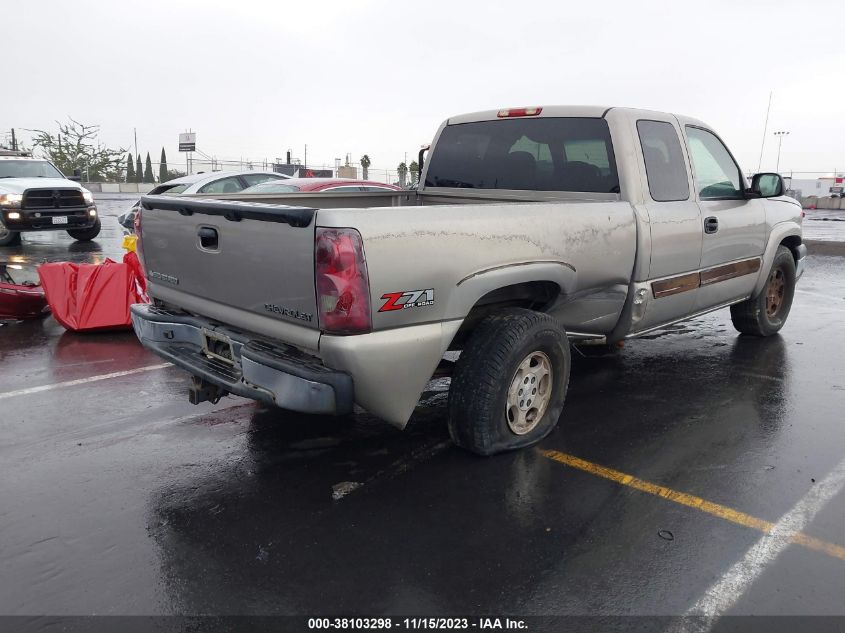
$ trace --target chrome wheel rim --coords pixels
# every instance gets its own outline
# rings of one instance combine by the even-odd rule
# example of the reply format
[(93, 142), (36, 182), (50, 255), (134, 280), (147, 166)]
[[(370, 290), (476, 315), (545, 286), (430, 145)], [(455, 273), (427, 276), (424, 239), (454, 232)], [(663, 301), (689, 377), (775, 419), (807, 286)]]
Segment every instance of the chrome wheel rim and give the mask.
[(519, 365), (512, 379), (509, 387), (505, 413), (510, 430), (517, 435), (525, 435), (534, 429), (539, 423), (545, 413), (551, 398), (553, 375), (550, 358), (544, 353), (537, 350), (527, 355)]
[(767, 286), (767, 293), (766, 312), (769, 317), (773, 317), (777, 315), (783, 305), (786, 286), (786, 281), (782, 268), (775, 268), (770, 275)]

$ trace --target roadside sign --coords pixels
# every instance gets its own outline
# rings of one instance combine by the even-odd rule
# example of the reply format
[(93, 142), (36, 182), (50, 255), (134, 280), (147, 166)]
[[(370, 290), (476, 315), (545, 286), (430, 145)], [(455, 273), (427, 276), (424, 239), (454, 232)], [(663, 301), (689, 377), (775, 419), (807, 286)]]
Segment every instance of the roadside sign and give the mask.
[(179, 152), (191, 152), (196, 151), (196, 133), (191, 132), (187, 133), (179, 133)]

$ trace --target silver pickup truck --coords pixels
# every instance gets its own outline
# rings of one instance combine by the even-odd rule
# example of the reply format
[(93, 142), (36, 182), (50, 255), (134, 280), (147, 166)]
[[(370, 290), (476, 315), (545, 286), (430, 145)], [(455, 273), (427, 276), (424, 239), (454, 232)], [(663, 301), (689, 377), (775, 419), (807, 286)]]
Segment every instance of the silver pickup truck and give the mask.
[(554, 106), (481, 112), (449, 118), (438, 130), (415, 192), (245, 195), (186, 198), (145, 197), (136, 229), (153, 304), (132, 306), (134, 329), (144, 345), (194, 375), (189, 397), (195, 403), (233, 393), (299, 412), (348, 415), (356, 404), (399, 428), (406, 425), (427, 382), (460, 350), (452, 370), (447, 419), (456, 444), (483, 455), (530, 445), (549, 434), (561, 417), (570, 371), (570, 342), (585, 338), (610, 344), (729, 305), (734, 326), (744, 335), (769, 336), (779, 331), (787, 318), (804, 259), (801, 206), (786, 196), (779, 174), (757, 174), (748, 184), (732, 154), (708, 125), (690, 118), (657, 112), (620, 108)]

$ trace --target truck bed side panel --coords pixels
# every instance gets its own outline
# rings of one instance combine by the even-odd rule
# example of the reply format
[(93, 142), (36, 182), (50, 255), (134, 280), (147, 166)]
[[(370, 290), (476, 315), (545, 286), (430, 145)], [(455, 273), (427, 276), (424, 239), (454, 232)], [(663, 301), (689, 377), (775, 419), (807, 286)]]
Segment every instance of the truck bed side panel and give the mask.
[[(487, 276), (492, 280), (504, 270), (524, 269), (524, 276), (508, 274), (509, 282), (550, 280), (561, 286), (564, 302), (582, 302), (586, 308), (578, 311), (577, 323), (564, 323), (570, 329), (612, 313), (618, 318), (634, 265), (637, 229), (632, 205), (625, 202), (549, 202), (407, 207), (356, 210), (320, 209), (317, 219), (318, 226), (353, 226), (361, 232), (369, 270), (375, 330), (420, 323), (464, 318), (479, 296), (468, 296), (495, 289), (495, 280), (488, 284), (466, 283), (468, 279)], [(431, 295), (420, 295), (422, 305), (411, 309), (391, 310), (384, 307), (396, 293), (413, 293), (431, 291)], [(539, 278), (535, 264), (542, 265), (544, 271), (559, 269), (560, 273), (545, 273)], [(611, 300), (594, 301), (599, 296), (608, 297), (611, 290)], [(423, 300), (433, 295), (433, 304)], [(398, 302), (408, 301), (405, 294)]]

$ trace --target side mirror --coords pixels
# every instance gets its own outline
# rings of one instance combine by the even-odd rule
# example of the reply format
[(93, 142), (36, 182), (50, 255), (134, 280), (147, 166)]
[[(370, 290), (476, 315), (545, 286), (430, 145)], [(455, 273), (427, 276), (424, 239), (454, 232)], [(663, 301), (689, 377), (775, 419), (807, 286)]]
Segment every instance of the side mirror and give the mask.
[(81, 182), (82, 178), (82, 172), (80, 168), (75, 168), (72, 176), (68, 176), (67, 179), (76, 182)]
[(758, 195), (754, 197), (767, 198), (781, 196), (785, 191), (785, 187), (784, 182), (780, 174), (774, 173), (760, 173), (753, 176), (750, 192)]

